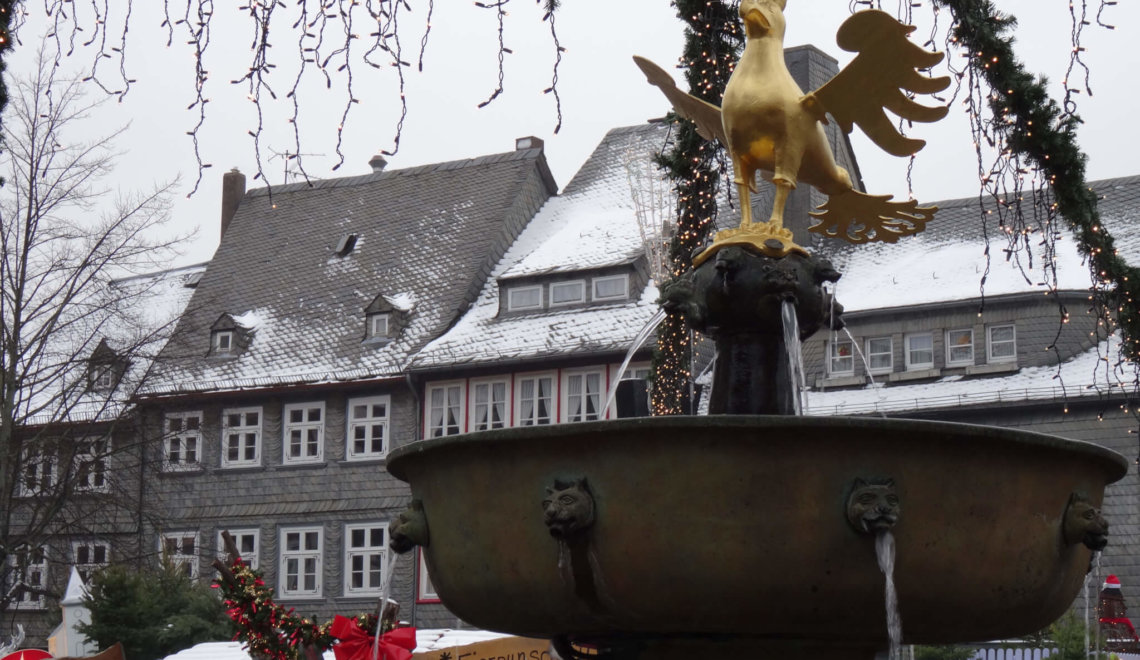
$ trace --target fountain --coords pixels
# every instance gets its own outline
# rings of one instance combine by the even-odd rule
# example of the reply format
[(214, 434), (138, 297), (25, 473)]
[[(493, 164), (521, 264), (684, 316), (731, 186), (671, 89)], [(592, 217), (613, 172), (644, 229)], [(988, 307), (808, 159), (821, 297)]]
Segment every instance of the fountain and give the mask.
[[(779, 657), (870, 659), (892, 641), (935, 644), (1008, 638), (1041, 630), (1066, 610), (1080, 589), (1093, 552), (1105, 547), (1108, 526), (1098, 511), (1106, 485), (1125, 475), (1128, 463), (1116, 453), (1092, 444), (1010, 429), (899, 419), (796, 417), (792, 379), (795, 332), (785, 333), (782, 312), (790, 302), (801, 339), (824, 327), (841, 328), (841, 308), (822, 288), (840, 273), (790, 240), (778, 194), (772, 220), (721, 232), (687, 277), (663, 292), (664, 307), (684, 312), (690, 324), (716, 338), (718, 354), (709, 416), (645, 418), (496, 430), (413, 442), (389, 454), (388, 471), (410, 484), (414, 503), (391, 529), (394, 550), (421, 546), (438, 595), (450, 610), (472, 626), (551, 640), (564, 658), (591, 652), (614, 658)], [(875, 209), (875, 219), (834, 214), (860, 206), (855, 192), (832, 184), (843, 177), (809, 146), (800, 177), (831, 194), (823, 231), (852, 241), (889, 240), (922, 226), (935, 209), (901, 205)], [(743, 191), (755, 167), (775, 171), (778, 188), (790, 182), (783, 164), (764, 161), (761, 150), (726, 138), (734, 82), (729, 82), (723, 121), (714, 109)], [(756, 41), (782, 31), (782, 0), (743, 0), (740, 8), (750, 38), (738, 74)], [(842, 126), (845, 114), (832, 106), (836, 93), (818, 91), (798, 102), (809, 110), (822, 102)], [(685, 103), (646, 62), (638, 61), (680, 110)], [(883, 23), (882, 11), (855, 13), (856, 31)], [(817, 128), (809, 125), (797, 143), (809, 144)], [(864, 93), (875, 85), (840, 82)], [(896, 617), (885, 616), (891, 600), (897, 600)], [(909, 81), (927, 92), (936, 84)]]

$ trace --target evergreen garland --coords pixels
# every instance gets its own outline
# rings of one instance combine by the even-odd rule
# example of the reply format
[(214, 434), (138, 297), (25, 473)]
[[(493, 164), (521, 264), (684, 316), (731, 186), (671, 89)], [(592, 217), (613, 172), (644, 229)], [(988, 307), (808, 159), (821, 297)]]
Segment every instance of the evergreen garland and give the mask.
[[(719, 147), (699, 136), (692, 122), (679, 119), (673, 150), (658, 158), (658, 163), (675, 183), (677, 194), (677, 227), (669, 243), (670, 279), (663, 287), (683, 276), (691, 268), (693, 252), (704, 244), (714, 224), (717, 212), (717, 196), (721, 173), (725, 168)], [(676, 0), (677, 14), (686, 24), (685, 47), (681, 63), (685, 68), (690, 93), (719, 106), (726, 85), (743, 44), (743, 35), (738, 18), (738, 0)], [(653, 364), (652, 406), (654, 415), (684, 414), (689, 411), (688, 400), (691, 340), (682, 313), (669, 312), (657, 331), (657, 343)]]
[(13, 13), (16, 0), (0, 0), (0, 114), (5, 110), (8, 103), (8, 90), (6, 82), (7, 56), (13, 45), (10, 32)]
[(1009, 148), (1022, 156), (1045, 174), (1050, 184), (1056, 209), (1069, 225), (1082, 254), (1088, 258), (1100, 294), (1111, 291), (1116, 325), (1123, 330), (1123, 356), (1134, 361), (1140, 355), (1140, 270), (1127, 264), (1116, 252), (1113, 237), (1101, 224), (1096, 197), (1085, 180), (1086, 158), (1077, 145), (1076, 128), (1080, 121), (1077, 116), (1063, 113), (1058, 104), (1049, 97), (1044, 81), (1027, 72), (1013, 52), (1013, 38), (1007, 35), (1016, 24), (1015, 18), (1000, 14), (990, 0), (933, 0), (934, 4), (949, 9), (954, 20), (953, 38), (969, 55), (969, 65), (990, 87), (989, 103), (998, 133), (1004, 137)]
[[(248, 646), (251, 656), (271, 660), (298, 660), (307, 646), (321, 653), (333, 646), (336, 640), (330, 632), (332, 621), (321, 624), (314, 619), (297, 615), (292, 608), (286, 609), (273, 601), (274, 590), (264, 582), (261, 571), (253, 569), (240, 559), (235, 559), (214, 583), (214, 587), (220, 590), (227, 613), (237, 629), (234, 639), (242, 641)], [(379, 617), (375, 615), (361, 613), (352, 618), (360, 629), (374, 636)]]

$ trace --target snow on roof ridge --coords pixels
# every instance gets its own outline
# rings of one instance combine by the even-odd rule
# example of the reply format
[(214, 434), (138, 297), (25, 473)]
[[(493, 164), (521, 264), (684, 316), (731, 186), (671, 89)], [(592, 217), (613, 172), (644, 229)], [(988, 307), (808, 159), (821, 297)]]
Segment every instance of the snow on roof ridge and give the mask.
[(211, 262), (207, 261), (194, 264), (176, 267), (122, 277), (111, 280), (111, 285), (118, 286), (139, 280), (150, 279), (159, 279), (167, 276), (184, 273), (189, 273), (197, 271), (204, 271)]
[(408, 176), (429, 173), (442, 169), (456, 169), (495, 163), (536, 158), (543, 150), (535, 149), (515, 150), (447, 161), (419, 165), (402, 168), (386, 169), (380, 172), (323, 179), (313, 179), (308, 182), (303, 182), (273, 185), (249, 189), (245, 196), (267, 196), (277, 193), (291, 192), (362, 185), (399, 176)]
[(403, 292), (384, 296), (382, 297), (386, 301), (399, 311), (405, 312), (409, 312), (413, 310), (416, 304), (416, 297), (414, 292)]
[(240, 314), (231, 316), (234, 322), (245, 329), (254, 329), (264, 323), (264, 318), (265, 310), (261, 308), (254, 308)]

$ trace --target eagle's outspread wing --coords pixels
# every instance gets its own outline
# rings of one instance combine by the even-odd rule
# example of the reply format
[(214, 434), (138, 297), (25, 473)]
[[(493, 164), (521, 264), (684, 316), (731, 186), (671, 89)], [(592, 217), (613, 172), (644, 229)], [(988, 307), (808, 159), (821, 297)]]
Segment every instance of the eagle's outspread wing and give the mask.
[(684, 92), (677, 87), (672, 77), (664, 70), (652, 62), (640, 56), (633, 56), (634, 61), (646, 75), (649, 82), (658, 87), (672, 104), (676, 113), (694, 122), (700, 135), (708, 140), (718, 140), (727, 147), (728, 142), (724, 132), (720, 108)]
[(887, 152), (897, 156), (913, 155), (925, 145), (925, 141), (903, 137), (884, 113), (884, 108), (904, 119), (922, 122), (934, 122), (944, 117), (949, 109), (944, 106), (931, 107), (919, 104), (908, 98), (901, 90), (926, 94), (938, 92), (949, 86), (949, 77), (932, 78), (921, 74), (916, 70), (932, 67), (943, 59), (943, 53), (927, 51), (909, 41), (907, 35), (916, 28), (901, 23), (889, 14), (878, 10), (866, 10), (854, 14), (843, 23), (837, 34), (837, 44), (846, 51), (859, 53), (854, 60), (827, 83), (801, 100), (802, 105), (819, 120), (826, 123), (825, 113), (830, 113), (845, 133), (850, 133), (854, 124), (858, 124), (871, 140)]

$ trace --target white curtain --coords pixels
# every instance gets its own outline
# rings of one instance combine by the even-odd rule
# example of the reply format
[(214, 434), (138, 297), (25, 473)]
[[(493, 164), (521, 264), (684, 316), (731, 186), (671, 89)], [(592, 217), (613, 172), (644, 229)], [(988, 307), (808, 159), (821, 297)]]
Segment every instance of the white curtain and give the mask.
[(583, 391), (583, 375), (570, 375), (567, 381), (568, 390), (567, 403), (567, 419), (571, 422), (582, 421)]

